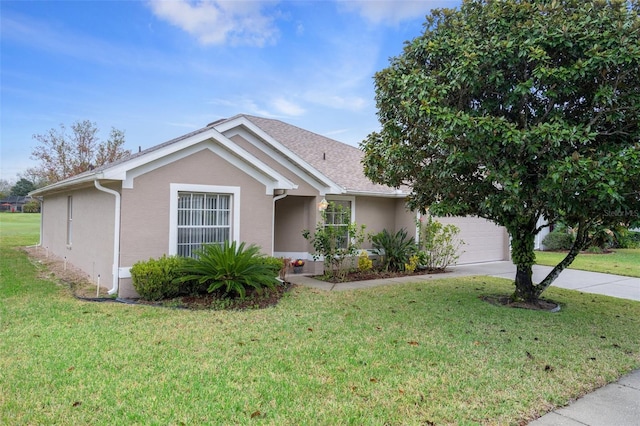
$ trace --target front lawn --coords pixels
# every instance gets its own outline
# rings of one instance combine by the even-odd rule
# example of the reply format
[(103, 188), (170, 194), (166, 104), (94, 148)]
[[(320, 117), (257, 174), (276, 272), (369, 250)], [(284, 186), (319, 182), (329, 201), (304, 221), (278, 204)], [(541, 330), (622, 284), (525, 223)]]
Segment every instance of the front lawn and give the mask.
[(427, 283), (388, 286), (359, 291), (331, 292), (295, 287), (273, 308), (245, 311), (194, 311), (107, 302), (94, 303), (75, 300), (65, 286), (51, 282), (41, 265), (31, 263), (24, 253), (8, 246), (3, 238), (0, 252), (0, 424), (105, 424), (488, 424), (519, 424), (603, 385), (640, 366), (640, 303), (554, 288), (544, 294), (563, 306), (559, 313), (502, 308), (484, 302), (479, 296), (512, 293), (510, 280), (480, 277), (433, 280)]
[[(579, 254), (570, 266), (571, 269), (575, 269), (606, 273), (640, 278), (640, 249), (615, 249), (612, 253), (599, 254), (583, 253)], [(566, 255), (566, 253), (556, 252), (544, 252), (538, 251), (536, 254), (536, 262), (541, 265), (554, 266), (558, 264)]]

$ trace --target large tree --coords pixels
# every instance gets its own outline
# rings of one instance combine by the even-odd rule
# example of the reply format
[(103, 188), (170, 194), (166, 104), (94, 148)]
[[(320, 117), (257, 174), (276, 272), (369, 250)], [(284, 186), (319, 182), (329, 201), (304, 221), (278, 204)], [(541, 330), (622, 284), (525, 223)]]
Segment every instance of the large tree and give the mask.
[(132, 155), (129, 150), (124, 149), (125, 140), (123, 131), (112, 128), (108, 140), (102, 143), (99, 139), (97, 124), (88, 120), (74, 122), (71, 126), (71, 131), (69, 135), (65, 126), (61, 124), (59, 129), (52, 128), (46, 134), (37, 134), (32, 137), (40, 143), (32, 150), (32, 158), (41, 162), (38, 166), (29, 170), (27, 174), (37, 177), (47, 183), (53, 183), (97, 167)]
[(26, 196), (30, 192), (36, 189), (34, 183), (24, 178), (22, 178), (11, 188), (10, 195), (15, 196)]
[[(423, 34), (406, 44), (402, 54), (390, 60), (390, 66), (375, 74), (376, 98), (381, 130), (363, 141), (365, 174), (374, 181), (394, 186), (411, 185), (410, 206), (442, 215), (479, 215), (507, 228), (510, 235), (512, 260), (517, 267), (514, 298), (535, 301), (599, 230), (628, 222), (640, 213), (640, 7), (638, 1), (528, 0), (465, 0), (459, 9), (433, 11), (427, 20)], [(535, 263), (534, 243), (541, 217), (551, 224), (561, 222), (574, 228), (578, 237), (564, 260), (539, 284), (532, 282), (532, 267)]]

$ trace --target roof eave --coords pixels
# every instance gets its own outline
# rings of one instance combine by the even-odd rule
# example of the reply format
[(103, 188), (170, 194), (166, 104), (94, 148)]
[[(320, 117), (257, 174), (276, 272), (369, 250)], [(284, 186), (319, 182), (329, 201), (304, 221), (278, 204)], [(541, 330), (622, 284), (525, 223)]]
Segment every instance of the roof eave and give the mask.
[(35, 190), (29, 193), (28, 195), (33, 196), (41, 196), (49, 193), (58, 192), (66, 188), (80, 185), (86, 183), (92, 182), (98, 179), (103, 179), (103, 173), (90, 173), (88, 174), (84, 174), (74, 177), (69, 178), (46, 186)]
[(410, 194), (401, 190), (396, 190), (393, 192), (369, 191), (363, 190), (351, 190), (347, 189), (344, 193), (347, 195), (360, 196), (376, 197), (385, 198), (393, 198), (400, 199), (405, 198), (410, 195)]

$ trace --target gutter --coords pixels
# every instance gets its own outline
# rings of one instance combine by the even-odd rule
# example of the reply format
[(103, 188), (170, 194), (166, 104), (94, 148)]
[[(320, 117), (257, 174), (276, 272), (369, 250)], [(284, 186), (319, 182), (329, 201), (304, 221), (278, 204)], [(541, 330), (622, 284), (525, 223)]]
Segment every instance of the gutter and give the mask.
[(114, 190), (102, 186), (97, 179), (93, 181), (95, 186), (98, 190), (111, 194), (115, 196), (115, 207), (114, 236), (113, 259), (112, 271), (113, 281), (112, 287), (108, 292), (109, 295), (117, 294), (119, 286), (119, 256), (120, 234), (120, 221), (121, 199), (120, 193)]
[(33, 191), (28, 195), (35, 196), (41, 196), (47, 193), (65, 189), (69, 186), (95, 181), (98, 177), (98, 174), (94, 172), (95, 173), (86, 174), (84, 173), (55, 183)]

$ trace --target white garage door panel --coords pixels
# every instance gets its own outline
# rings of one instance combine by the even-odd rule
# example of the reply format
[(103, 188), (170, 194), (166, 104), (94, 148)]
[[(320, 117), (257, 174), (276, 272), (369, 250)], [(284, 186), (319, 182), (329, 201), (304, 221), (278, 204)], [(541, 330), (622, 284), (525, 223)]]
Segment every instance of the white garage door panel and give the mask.
[(465, 243), (460, 249), (464, 251), (457, 262), (459, 264), (508, 260), (508, 238), (505, 229), (494, 224), (494, 223), (482, 218), (472, 217), (443, 217), (435, 219), (444, 224), (454, 224), (460, 228), (460, 237)]

